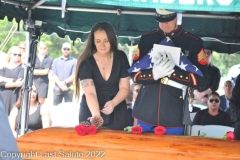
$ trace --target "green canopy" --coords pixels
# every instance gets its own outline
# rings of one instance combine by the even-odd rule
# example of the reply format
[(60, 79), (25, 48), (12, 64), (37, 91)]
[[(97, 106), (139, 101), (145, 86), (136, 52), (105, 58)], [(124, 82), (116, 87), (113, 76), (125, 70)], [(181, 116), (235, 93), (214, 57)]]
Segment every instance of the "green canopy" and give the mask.
[(236, 0), (141, 0), (143, 1), (137, 0), (88, 0), (86, 1), (90, 2), (100, 4), (115, 6), (121, 6), (130, 7), (132, 6), (140, 8), (165, 8), (170, 10), (189, 11), (203, 11), (232, 12), (239, 12), (240, 6), (240, 1)]
[(62, 0), (9, 0), (5, 2), (5, 0), (1, 0), (0, 7), (0, 20), (7, 16), (10, 22), (14, 17), (18, 21), (28, 18), (31, 14), (31, 19), (43, 21), (43, 27), (47, 29), (47, 34), (57, 33), (59, 37), (65, 37), (67, 34), (73, 40), (79, 38), (84, 42), (92, 26), (99, 21), (105, 21), (110, 23), (114, 28), (119, 38), (119, 42), (130, 44), (130, 43), (137, 44), (141, 35), (147, 32), (158, 28), (158, 24), (155, 19), (155, 9), (156, 7), (174, 10), (183, 13), (183, 22), (182, 27), (186, 30), (196, 34), (203, 38), (205, 47), (209, 47), (218, 52), (223, 53), (234, 53), (240, 50), (240, 27), (239, 18), (240, 14), (238, 11), (240, 7), (240, 1), (236, 0), (164, 0), (103, 0), (67, 0), (64, 18), (62, 18)]

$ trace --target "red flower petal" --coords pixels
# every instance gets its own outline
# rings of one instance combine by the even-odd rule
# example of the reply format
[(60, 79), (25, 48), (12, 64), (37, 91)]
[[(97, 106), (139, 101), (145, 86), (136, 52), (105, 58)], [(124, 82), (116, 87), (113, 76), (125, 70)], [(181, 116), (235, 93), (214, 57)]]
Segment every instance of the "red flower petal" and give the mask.
[(75, 129), (78, 134), (79, 135), (83, 136), (87, 134), (88, 130), (88, 128), (84, 125), (77, 125), (75, 128)]
[(228, 140), (234, 140), (235, 138), (234, 132), (230, 131), (229, 130), (226, 134), (227, 141)]
[(141, 126), (135, 126), (133, 127), (132, 128), (132, 133), (135, 134), (141, 134), (143, 130)]
[(154, 128), (154, 133), (157, 135), (162, 135), (166, 132), (166, 128), (161, 126), (158, 126)]
[(89, 126), (88, 128), (88, 132), (86, 133), (91, 134), (96, 134), (97, 132), (97, 127), (95, 126)]

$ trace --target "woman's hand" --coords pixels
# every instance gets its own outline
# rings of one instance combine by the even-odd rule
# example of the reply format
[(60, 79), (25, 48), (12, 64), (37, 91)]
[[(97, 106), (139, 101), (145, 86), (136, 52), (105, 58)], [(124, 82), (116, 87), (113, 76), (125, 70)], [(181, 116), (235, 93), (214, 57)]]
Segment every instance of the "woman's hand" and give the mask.
[(111, 114), (113, 111), (116, 105), (115, 104), (112, 100), (107, 102), (106, 103), (102, 110), (100, 111), (103, 113), (107, 115)]

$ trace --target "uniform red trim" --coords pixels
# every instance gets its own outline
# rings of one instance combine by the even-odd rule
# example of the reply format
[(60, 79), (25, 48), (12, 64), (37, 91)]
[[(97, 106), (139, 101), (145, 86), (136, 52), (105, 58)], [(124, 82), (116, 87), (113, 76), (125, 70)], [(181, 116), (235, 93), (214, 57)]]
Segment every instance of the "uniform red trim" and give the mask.
[[(141, 120), (140, 120), (137, 118), (133, 116), (132, 117), (136, 119), (137, 119), (137, 120), (152, 126), (160, 126), (158, 125), (154, 125)], [(162, 126), (166, 128), (183, 128), (185, 127), (180, 127), (178, 126), (179, 127), (172, 126), (174, 127), (169, 127), (161, 125)]]
[(157, 121), (158, 125), (159, 127), (160, 121), (160, 101), (161, 91), (162, 83), (160, 82), (159, 88), (158, 101), (158, 123)]
[(144, 34), (145, 35), (151, 34), (159, 31), (157, 28), (156, 30), (150, 31)]
[(191, 78), (193, 82), (192, 82), (195, 87), (197, 85), (197, 81), (195, 75), (193, 73), (189, 73), (188, 79), (187, 80), (183, 78), (179, 78), (175, 76), (170, 75), (172, 76), (170, 77), (181, 81), (187, 82), (190, 82), (190, 78)]
[(196, 87), (197, 83), (196, 79), (193, 73), (190, 73), (190, 75), (193, 81), (193, 85), (195, 85)]
[(190, 82), (190, 76), (188, 76), (188, 79), (183, 78), (179, 78), (175, 76), (170, 75), (172, 76), (170, 77), (181, 81), (188, 82)]
[[(190, 32), (188, 32), (186, 31), (183, 33), (187, 36), (191, 37), (197, 40), (199, 40), (199, 37), (197, 37), (194, 35), (187, 34), (188, 33)], [(185, 33), (185, 32), (187, 32), (187, 33)]]
[(141, 74), (141, 71), (140, 71), (136, 73), (134, 77), (134, 82), (136, 82), (136, 79), (139, 74)]

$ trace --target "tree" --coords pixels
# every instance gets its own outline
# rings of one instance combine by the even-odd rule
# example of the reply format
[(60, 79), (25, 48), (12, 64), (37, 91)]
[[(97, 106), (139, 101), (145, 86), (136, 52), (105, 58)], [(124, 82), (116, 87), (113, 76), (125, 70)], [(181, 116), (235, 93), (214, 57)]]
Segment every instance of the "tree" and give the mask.
[[(26, 41), (26, 31), (23, 30), (23, 22), (21, 21), (19, 25), (19, 32), (17, 29), (18, 25), (15, 21), (9, 22), (7, 18), (0, 20), (0, 51), (7, 53), (8, 49), (12, 46), (17, 46), (20, 42), (25, 41)], [(73, 43), (71, 55), (77, 58), (82, 52), (86, 44), (79, 39), (75, 40), (77, 41), (72, 42), (67, 35), (65, 38), (59, 38), (55, 33), (51, 35), (49, 35), (43, 34), (40, 39), (40, 40), (45, 42), (47, 45), (49, 54), (53, 59), (62, 55), (61, 50), (62, 43), (66, 42), (70, 42), (72, 45)], [(226, 76), (230, 67), (234, 65), (239, 63), (240, 54), (232, 54), (230, 55), (226, 54), (222, 54), (214, 52), (213, 55), (213, 59), (212, 63), (219, 68), (222, 75), (222, 76)], [(128, 45), (122, 45), (118, 48), (124, 51), (130, 59), (132, 59), (128, 56), (133, 56), (133, 54), (129, 54), (129, 50), (130, 46)], [(132, 53), (136, 53), (137, 46), (132, 47)], [(4, 40), (8, 38), (6, 37), (10, 37), (9, 38), (5, 44)], [(9, 35), (13, 34), (12, 36), (8, 36), (8, 33)]]

